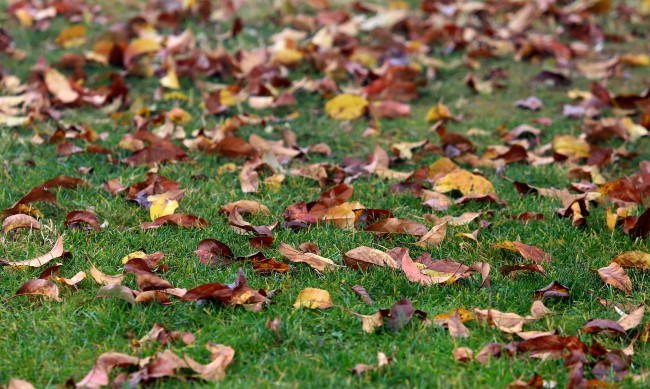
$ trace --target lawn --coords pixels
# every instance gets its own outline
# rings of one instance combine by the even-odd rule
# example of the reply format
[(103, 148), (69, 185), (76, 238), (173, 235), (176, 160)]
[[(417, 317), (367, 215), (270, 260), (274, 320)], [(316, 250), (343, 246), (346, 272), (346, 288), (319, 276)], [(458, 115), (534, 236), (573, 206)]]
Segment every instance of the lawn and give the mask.
[[(582, 387), (607, 384), (645, 388), (650, 360), (647, 318), (622, 327), (616, 322), (645, 304), (650, 268), (649, 219), (640, 216), (650, 207), (650, 57), (650, 3), (645, 2), (560, 2), (545, 11), (526, 2), (454, 3), (402, 1), (359, 3), (314, 1), (222, 1), (205, 10), (206, 1), (92, 1), (0, 2), (0, 156), (0, 208), (5, 209), (0, 260), (0, 386), (20, 378), (40, 388), (82, 383), (103, 353), (113, 352), (136, 357), (136, 362), (107, 369), (118, 387), (149, 384), (164, 387), (312, 387), (506, 387), (515, 382), (532, 387)], [(259, 252), (284, 264), (288, 271), (255, 272), (255, 259), (232, 260), (213, 253), (205, 265), (195, 252), (206, 238), (227, 244), (235, 258)], [(176, 198), (178, 208), (170, 212), (199, 216), (208, 225), (142, 227), (152, 221), (150, 203), (173, 207)], [(296, 247), (312, 241), (332, 264), (323, 271), (287, 258), (280, 250), (282, 243)], [(363, 246), (390, 253), (397, 265), (355, 269), (344, 259), (349, 251)], [(19, 200), (33, 189), (60, 175), (84, 180), (73, 187), (49, 186), (57, 202)], [(165, 281), (182, 290), (218, 282), (229, 292), (227, 300), (207, 294), (194, 298), (161, 286)], [(329, 291), (331, 307), (293, 306), (305, 287)], [(37, 295), (16, 295), (21, 286), (55, 263), (62, 264)], [(60, 235), (65, 252), (40, 267), (11, 264), (48, 254)], [(489, 270), (489, 285), (476, 273), (440, 270), (441, 259)], [(141, 340), (156, 323), (171, 331), (194, 334), (183, 339)], [(149, 173), (175, 180), (182, 195), (158, 184), (137, 195)], [(120, 296), (91, 274), (91, 263), (105, 275), (124, 275)], [(242, 199), (265, 205), (270, 212), (222, 211), (222, 207)], [(41, 228), (12, 228), (10, 214), (32, 213)], [(242, 302), (230, 297), (241, 268), (251, 289)], [(374, 329), (364, 332), (360, 316), (393, 308)], [(494, 245), (513, 241), (538, 248), (543, 258)], [(349, 185), (354, 194), (318, 201), (321, 194), (337, 185)], [(95, 214), (96, 225), (65, 222), (73, 210)], [(569, 288), (568, 296), (535, 295), (554, 281)], [(220, 364), (213, 344), (227, 345), (235, 351), (233, 362)], [(525, 325), (515, 332), (493, 311), (515, 314)], [(523, 271), (505, 275), (504, 265), (540, 265), (545, 272)], [(538, 111), (515, 106), (515, 101), (534, 96), (544, 103)], [(419, 244), (424, 230), (447, 228), (438, 241)], [(343, 118), (326, 105), (341, 96), (358, 97), (343, 104)], [(636, 264), (610, 265), (620, 253), (637, 252)], [(438, 317), (461, 307), (472, 313), (468, 321)], [(214, 368), (210, 376), (188, 366), (183, 355)], [(534, 302), (541, 301), (550, 312), (534, 320), (528, 317)], [(270, 293), (271, 304), (250, 304), (260, 288)], [(367, 304), (348, 286), (363, 286), (375, 304)], [(164, 254), (163, 259), (142, 255), (128, 263), (122, 259), (137, 251)], [(305, 201), (305, 214), (288, 216), (287, 207)], [(433, 196), (452, 201), (447, 207), (422, 204)], [(605, 268), (618, 272), (608, 285), (596, 270)], [(407, 274), (403, 248), (416, 263), (415, 274)], [(454, 358), (464, 347), (474, 351), (468, 361)], [(372, 219), (394, 219), (395, 227), (377, 226)], [(105, 186), (111, 179), (125, 189), (113, 194)], [(417, 313), (393, 305), (405, 297)], [(273, 241), (262, 248), (250, 242), (259, 236)], [(490, 343), (504, 346), (490, 358), (486, 354)], [(539, 189), (521, 194), (514, 182)], [(133, 300), (142, 293), (155, 296), (149, 303)], [(106, 385), (96, 374), (86, 387)], [(260, 182), (248, 191), (251, 169)], [(522, 135), (511, 131), (522, 125), (534, 127)], [(129, 91), (121, 95), (114, 80), (121, 80)], [(373, 365), (357, 375), (353, 370), (358, 364)], [(81, 271), (87, 276), (73, 285), (70, 279)], [(464, 194), (485, 201), (457, 201)], [(390, 362), (378, 368), (378, 352)], [(534, 219), (519, 218), (526, 212), (539, 213)], [(565, 116), (566, 104), (580, 112)], [(538, 80), (544, 70), (554, 82)], [(490, 187), (469, 186), (468, 178)], [(127, 201), (130, 186), (138, 201)], [(430, 118), (434, 106), (444, 114)], [(278, 223), (269, 234), (261, 227)], [(441, 126), (454, 136), (442, 137)]]

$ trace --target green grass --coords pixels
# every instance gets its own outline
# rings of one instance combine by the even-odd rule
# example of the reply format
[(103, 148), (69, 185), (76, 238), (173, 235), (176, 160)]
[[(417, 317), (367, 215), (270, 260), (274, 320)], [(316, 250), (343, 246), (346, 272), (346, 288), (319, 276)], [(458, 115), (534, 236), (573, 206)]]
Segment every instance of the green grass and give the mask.
[[(76, 289), (60, 286), (62, 303), (21, 297), (0, 304), (0, 385), (12, 378), (28, 379), (38, 387), (55, 387), (70, 378), (82, 379), (102, 352), (116, 351), (144, 357), (155, 354), (159, 345), (132, 350), (129, 339), (142, 337), (157, 322), (172, 330), (194, 332), (197, 342), (188, 346), (170, 344), (172, 351), (208, 362), (207, 341), (230, 345), (237, 351), (223, 387), (328, 387), (346, 385), (357, 387), (505, 387), (517, 378), (529, 379), (535, 373), (564, 387), (568, 373), (561, 360), (544, 362), (523, 357), (494, 359), (485, 365), (455, 362), (450, 355), (455, 347), (466, 346), (477, 352), (488, 342), (507, 343), (515, 338), (476, 321), (466, 324), (471, 332), (469, 339), (455, 339), (438, 326), (425, 326), (416, 319), (399, 333), (382, 330), (370, 335), (362, 332), (360, 319), (336, 307), (326, 310), (294, 310), (292, 305), (299, 291), (308, 286), (329, 290), (336, 305), (369, 315), (405, 297), (431, 316), (461, 307), (493, 308), (526, 316), (534, 299), (531, 293), (555, 280), (571, 288), (570, 299), (544, 301), (554, 314), (524, 327), (528, 330), (557, 331), (563, 335), (574, 335), (591, 318), (618, 319), (617, 313), (601, 306), (592, 294), (629, 305), (645, 302), (649, 276), (642, 271), (628, 270), (634, 286), (631, 297), (607, 286), (590, 270), (606, 266), (615, 255), (628, 250), (650, 251), (648, 240), (635, 240), (618, 229), (610, 233), (605, 224), (605, 207), (592, 208), (586, 228), (577, 228), (553, 214), (560, 202), (541, 197), (519, 196), (512, 185), (488, 169), (480, 169), (494, 184), (499, 197), (510, 202), (508, 207), (486, 204), (453, 205), (447, 213), (457, 216), (466, 211), (493, 210), (492, 227), (479, 232), (479, 245), (454, 235), (475, 230), (478, 223), (451, 228), (440, 248), (427, 250), (434, 258), (446, 258), (465, 263), (487, 261), (492, 267), (492, 288), (477, 290), (481, 281), (476, 277), (449, 285), (427, 287), (409, 282), (401, 272), (380, 268), (357, 272), (346, 267), (320, 275), (303, 264), (292, 264), (292, 274), (263, 276), (253, 274), (251, 265), (243, 265), (251, 287), (282, 290), (261, 313), (212, 304), (204, 305), (175, 301), (172, 305), (131, 305), (116, 299), (93, 300), (99, 286), (87, 278)], [(193, 254), (199, 241), (210, 237), (227, 243), (238, 257), (258, 251), (244, 237), (233, 232), (218, 211), (224, 203), (249, 198), (269, 206), (274, 216), (257, 220), (270, 223), (291, 203), (316, 200), (322, 190), (314, 180), (288, 176), (278, 193), (264, 188), (257, 194), (242, 194), (236, 172), (217, 176), (218, 168), (231, 160), (192, 152), (189, 162), (159, 165), (159, 173), (175, 180), (188, 191), (178, 211), (197, 215), (211, 222), (206, 229), (163, 228), (145, 231), (138, 226), (149, 219), (148, 212), (101, 189), (102, 181), (117, 178), (127, 185), (141, 181), (149, 168), (105, 163), (105, 157), (83, 154), (60, 158), (52, 145), (35, 146), (29, 141), (34, 132), (53, 133), (58, 123), (46, 120), (27, 128), (1, 128), (0, 154), (6, 165), (0, 177), (0, 207), (7, 208), (34, 186), (60, 174), (81, 177), (90, 184), (87, 188), (55, 190), (62, 207), (38, 206), (44, 214), (41, 231), (19, 231), (13, 241), (3, 236), (0, 257), (14, 261), (31, 258), (48, 251), (59, 233), (64, 235), (64, 246), (74, 257), (63, 261), (62, 274), (68, 277), (89, 269), (85, 254), (106, 274), (121, 273), (121, 258), (134, 250), (163, 251), (170, 270), (162, 275), (175, 286), (189, 289), (208, 282), (233, 282), (239, 265), (217, 268), (202, 266)], [(346, 156), (364, 159), (377, 143), (386, 149), (395, 141), (439, 141), (424, 120), (427, 110), (441, 100), (464, 120), (447, 124), (449, 131), (462, 132), (475, 127), (491, 132), (504, 122), (511, 128), (540, 117), (551, 117), (554, 125), (543, 128), (542, 142), (550, 142), (556, 134), (580, 134), (580, 121), (561, 118), (568, 88), (553, 88), (529, 82), (541, 69), (552, 68), (552, 63), (519, 63), (506, 59), (482, 61), (481, 76), (494, 66), (504, 67), (510, 75), (506, 89), (487, 97), (473, 94), (463, 83), (467, 69), (443, 70), (422, 92), (408, 119), (383, 120), (380, 138), (360, 138), (369, 121), (363, 118), (345, 126), (323, 115), (324, 99), (298, 93), (300, 118), (288, 124), (303, 147), (325, 141), (334, 151), (330, 158), (310, 156), (310, 162), (339, 162)], [(276, 245), (282, 241), (296, 246), (310, 240), (320, 247), (323, 255), (343, 265), (342, 254), (362, 244), (384, 250), (402, 246), (409, 247), (412, 258), (423, 253), (410, 235), (379, 238), (362, 231), (346, 231), (322, 224), (299, 232), (276, 228), (274, 248), (264, 251), (269, 256), (282, 260)], [(18, 48), (28, 49), (28, 59), (19, 63), (0, 56), (5, 72), (25, 79), (39, 54), (49, 63), (55, 63), (67, 49), (43, 50), (68, 23), (58, 18), (47, 32), (23, 29), (3, 14), (0, 22), (10, 27)], [(422, 215), (429, 212), (414, 195), (388, 193), (389, 182), (372, 177), (354, 181), (354, 199), (369, 208), (390, 208), (397, 216), (420, 221), (431, 227)], [(551, 253), (553, 260), (546, 266), (547, 278), (528, 273), (505, 279), (497, 271), (501, 265), (521, 262), (517, 256), (490, 247), (497, 242), (517, 239)], [(116, 122), (95, 109), (64, 110), (62, 123), (83, 123), (110, 135), (102, 145), (115, 148), (122, 135), (132, 129), (128, 120)], [(555, 164), (536, 168), (523, 164), (512, 164), (505, 171), (507, 177), (541, 187), (568, 188), (567, 167)], [(91, 208), (108, 227), (99, 232), (68, 231), (63, 224), (67, 212)], [(638, 161), (650, 159), (650, 142), (646, 138), (624, 146), (640, 155), (633, 160), (607, 166), (602, 173), (610, 180), (635, 171)], [(38, 276), (43, 269), (16, 269), (0, 268), (0, 298), (11, 297), (22, 283)], [(647, 68), (629, 70), (631, 77), (607, 84), (614, 93), (637, 92), (650, 81)], [(258, 44), (249, 29), (259, 28), (259, 36), (280, 28), (251, 17), (241, 37), (226, 43), (231, 50)], [(194, 103), (154, 102), (156, 112), (164, 112), (177, 105), (191, 113), (194, 121), (184, 127), (189, 132), (203, 125), (197, 90)], [(396, 360), (383, 370), (354, 377), (349, 371), (358, 363), (375, 363), (378, 350)], [(157, 84), (157, 80), (127, 77), (132, 97), (148, 98)], [(639, 375), (650, 363), (648, 345), (637, 342), (631, 371)], [(512, 108), (514, 100), (535, 94), (546, 104), (539, 113)], [(377, 304), (369, 308), (340, 282), (363, 285)], [(276, 126), (271, 133), (256, 125), (238, 131), (246, 139), (251, 132), (273, 140), (282, 138), (282, 126)], [(528, 211), (542, 212), (546, 219), (523, 224), (506, 217)], [(160, 387), (213, 387), (200, 381), (165, 380), (155, 383)], [(397, 167), (406, 171), (433, 162), (440, 157), (431, 153)], [(488, 145), (500, 143), (496, 136), (472, 136), (480, 155)], [(266, 319), (280, 316), (282, 341), (266, 328)], [(612, 350), (625, 347), (632, 340), (595, 337)], [(638, 42), (621, 47), (614, 44), (604, 47), (607, 53), (643, 50)], [(591, 82), (577, 77), (572, 88), (588, 90)], [(106, 70), (93, 65), (87, 71), (91, 80)], [(95, 167), (92, 175), (80, 176), (78, 167)], [(224, 118), (204, 117), (208, 129)], [(128, 274), (124, 284), (135, 289), (135, 278)], [(192, 180), (190, 176), (201, 173), (209, 177), (207, 181)], [(89, 42), (102, 27), (89, 28)], [(192, 25), (193, 31), (212, 31), (201, 25)], [(589, 345), (594, 335), (578, 335)], [(293, 108), (275, 111), (278, 116), (292, 112)], [(616, 147), (623, 143), (613, 139), (605, 144)], [(118, 157), (128, 157), (128, 151), (118, 149)], [(184, 79), (184, 90), (193, 87)], [(298, 79), (306, 68), (295, 72)]]

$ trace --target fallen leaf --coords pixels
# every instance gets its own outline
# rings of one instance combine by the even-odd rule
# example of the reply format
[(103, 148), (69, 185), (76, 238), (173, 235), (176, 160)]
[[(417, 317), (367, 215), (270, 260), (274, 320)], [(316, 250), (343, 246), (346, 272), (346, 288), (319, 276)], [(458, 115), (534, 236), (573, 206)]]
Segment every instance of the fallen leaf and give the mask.
[(100, 288), (97, 293), (96, 297), (101, 298), (115, 298), (123, 300), (128, 302), (131, 304), (135, 304), (135, 293), (129, 288), (125, 286), (117, 284), (109, 284)]
[(446, 235), (447, 225), (447, 221), (439, 224), (434, 225), (419, 241), (415, 243), (415, 245), (424, 249), (428, 248), (432, 246), (440, 246)]
[(621, 335), (626, 335), (626, 331), (622, 325), (616, 322), (610, 320), (598, 319), (594, 319), (587, 322), (582, 328), (579, 332), (588, 333), (596, 333), (605, 331), (611, 333), (617, 333)]
[(120, 353), (112, 352), (108, 352), (100, 355), (89, 373), (80, 381), (76, 385), (76, 387), (81, 388), (97, 389), (106, 386), (110, 383), (109, 379), (109, 375), (113, 368), (117, 367), (137, 365), (140, 360), (139, 358)]
[(612, 262), (606, 267), (601, 268), (596, 271), (605, 283), (613, 286), (619, 289), (624, 291), (626, 294), (630, 294), (632, 289), (632, 284), (631, 280), (623, 268), (616, 262)]
[(40, 229), (40, 223), (36, 219), (29, 215), (21, 214), (16, 214), (8, 217), (3, 221), (2, 226), (2, 232), (5, 236), (11, 230), (23, 228), (28, 229)]
[(353, 120), (358, 118), (365, 114), (368, 106), (368, 101), (362, 97), (348, 94), (341, 94), (328, 101), (325, 107), (325, 112), (332, 118), (338, 120)]
[(468, 362), (472, 360), (473, 360), (473, 350), (467, 347), (458, 347), (453, 350), (452, 355), (454, 359), (455, 360), (459, 362)]
[(74, 103), (79, 97), (79, 93), (74, 90), (65, 76), (53, 68), (48, 68), (45, 72), (45, 83), (49, 92), (53, 94), (58, 100), (65, 104)]
[(311, 309), (325, 309), (329, 308), (333, 306), (333, 302), (328, 291), (322, 289), (312, 288), (304, 288), (299, 294), (293, 306), (297, 309), (303, 307)]
[(628, 251), (620, 254), (613, 258), (613, 262), (623, 267), (643, 269), (643, 270), (650, 269), (650, 254), (640, 251)]
[[(516, 333), (524, 331), (522, 327), (529, 319), (525, 318), (514, 313), (506, 313), (491, 309), (482, 310), (474, 307), (477, 321), (486, 321), (500, 330), (507, 333)], [(534, 320), (536, 319), (530, 318)]]
[(464, 195), (476, 194), (485, 195), (496, 192), (491, 182), (481, 176), (473, 174), (465, 170), (457, 170), (446, 175), (442, 178), (436, 181), (434, 190), (441, 193), (445, 193), (454, 190), (458, 190)]
[(358, 270), (365, 270), (372, 266), (395, 268), (398, 268), (396, 261), (388, 254), (382, 251), (365, 246), (361, 246), (348, 251), (343, 255), (343, 259), (350, 268)]
[(347, 284), (343, 284), (347, 286), (364, 301), (365, 304), (369, 305), (373, 305), (375, 303), (374, 302), (369, 295), (366, 289), (363, 287), (359, 285), (349, 286)]
[(410, 301), (405, 298), (402, 298), (391, 307), (387, 316), (387, 327), (394, 332), (400, 331), (403, 327), (409, 323), (415, 312), (415, 310)]
[(532, 260), (538, 263), (543, 263), (548, 262), (552, 259), (550, 254), (546, 252), (535, 246), (527, 245), (517, 241), (506, 241), (493, 245), (494, 248), (499, 248), (506, 249), (512, 251), (518, 252), (523, 258)]
[(373, 232), (379, 234), (407, 234), (415, 236), (423, 236), (427, 234), (427, 229), (421, 224), (407, 219), (393, 218), (385, 218), (366, 227), (364, 231)]
[(623, 315), (617, 322), (619, 324), (627, 331), (636, 327), (640, 324), (643, 318), (645, 311), (645, 305), (640, 305), (627, 315)]
[(194, 215), (186, 214), (180, 213), (182, 214), (173, 214), (156, 218), (153, 222), (147, 222), (141, 223), (141, 228), (146, 229), (155, 229), (165, 225), (171, 225), (180, 226), (186, 228), (194, 227), (201, 228), (206, 227), (209, 223), (203, 219), (199, 217)]
[(22, 266), (35, 267), (39, 267), (47, 263), (52, 260), (63, 256), (64, 252), (62, 237), (60, 235), (52, 248), (48, 253), (32, 259), (16, 262), (5, 261), (0, 259), (0, 265), (21, 267)]
[(534, 292), (534, 296), (539, 299), (550, 298), (565, 298), (569, 297), (569, 288), (561, 284), (554, 280), (552, 283), (545, 287)]
[(280, 253), (291, 261), (294, 262), (302, 262), (306, 263), (314, 269), (321, 272), (335, 270), (337, 266), (331, 259), (315, 254), (302, 252), (285, 243), (280, 243), (279, 248)]
[(235, 259), (234, 255), (229, 246), (222, 242), (210, 238), (208, 239), (204, 239), (200, 241), (195, 252), (200, 262), (205, 265), (228, 265)]
[(59, 297), (59, 290), (56, 284), (49, 280), (41, 279), (32, 279), (22, 284), (16, 292), (14, 296), (33, 295), (38, 295), (43, 296), (56, 301), (62, 301)]

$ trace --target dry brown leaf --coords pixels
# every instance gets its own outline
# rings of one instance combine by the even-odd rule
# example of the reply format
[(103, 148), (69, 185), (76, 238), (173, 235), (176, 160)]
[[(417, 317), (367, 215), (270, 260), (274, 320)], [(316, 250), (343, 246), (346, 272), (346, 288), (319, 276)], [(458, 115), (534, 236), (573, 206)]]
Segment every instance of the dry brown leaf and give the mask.
[(23, 214), (16, 214), (8, 217), (3, 221), (2, 226), (2, 232), (5, 236), (9, 231), (16, 229), (24, 228), (33, 229), (40, 229), (40, 223), (36, 219), (29, 215)]
[(415, 236), (422, 236), (426, 235), (428, 231), (425, 226), (412, 220), (396, 218), (386, 218), (372, 224), (365, 228), (365, 231), (372, 232), (379, 234), (407, 234)]
[(361, 246), (347, 252), (342, 256), (347, 265), (353, 269), (360, 269), (364, 270), (369, 267), (374, 266), (394, 268), (398, 268), (396, 261), (388, 254), (382, 251), (365, 246)]
[(440, 246), (442, 242), (446, 236), (447, 226), (447, 222), (442, 222), (442, 223), (434, 225), (415, 245), (424, 249), (428, 248), (432, 246)]
[(307, 253), (300, 251), (285, 243), (280, 243), (279, 248), (280, 253), (291, 261), (294, 262), (302, 262), (306, 263), (314, 269), (321, 272), (335, 270), (337, 266), (331, 259), (323, 257), (319, 255), (307, 252)]
[(645, 310), (645, 305), (640, 305), (635, 309), (627, 315), (623, 315), (617, 322), (619, 324), (627, 331), (636, 327), (641, 323)]
[(500, 243), (493, 245), (494, 248), (501, 248), (520, 253), (521, 256), (526, 259), (530, 259), (538, 263), (543, 263), (547, 262), (551, 260), (551, 255), (548, 253), (535, 246), (527, 245), (517, 241), (505, 241)]
[(605, 283), (613, 286), (623, 291), (627, 294), (631, 294), (632, 283), (630, 278), (622, 267), (616, 262), (612, 262), (606, 267), (601, 268), (596, 271)]
[(270, 209), (266, 206), (256, 201), (248, 200), (238, 200), (240, 201), (231, 202), (226, 204), (221, 207), (221, 212), (227, 214), (231, 212), (236, 211), (242, 214), (246, 214), (249, 213), (254, 214), (258, 213), (263, 215), (270, 216), (271, 214)]
[(486, 321), (500, 330), (507, 333), (516, 333), (524, 331), (522, 327), (527, 321), (537, 320), (533, 318), (526, 318), (513, 313), (506, 313), (491, 309), (482, 310), (475, 307), (474, 311), (478, 321)]
[(235, 350), (229, 346), (218, 344), (208, 343), (207, 347), (211, 354), (211, 362), (205, 365), (201, 365), (188, 356), (183, 357), (189, 368), (195, 371), (197, 377), (210, 382), (216, 382), (224, 379), (226, 375), (225, 370), (232, 363), (235, 354)]
[(80, 381), (76, 385), (76, 387), (81, 388), (97, 389), (110, 384), (109, 375), (113, 368), (118, 366), (137, 365), (140, 360), (139, 358), (120, 353), (112, 352), (108, 352), (100, 355), (90, 372)]
[(28, 281), (21, 285), (15, 294), (15, 296), (30, 295), (38, 295), (43, 296), (56, 301), (62, 301), (59, 297), (59, 290), (56, 284), (49, 280), (41, 279), (34, 279)]
[(459, 347), (455, 349), (454, 349), (452, 354), (454, 359), (455, 360), (459, 362), (468, 362), (472, 360), (473, 360), (473, 350), (467, 347)]
[(39, 267), (43, 265), (56, 258), (61, 257), (64, 253), (62, 238), (63, 237), (59, 236), (52, 249), (48, 253), (32, 259), (16, 262), (12, 262), (0, 260), (0, 264), (4, 265), (20, 267), (24, 266), (33, 267)]

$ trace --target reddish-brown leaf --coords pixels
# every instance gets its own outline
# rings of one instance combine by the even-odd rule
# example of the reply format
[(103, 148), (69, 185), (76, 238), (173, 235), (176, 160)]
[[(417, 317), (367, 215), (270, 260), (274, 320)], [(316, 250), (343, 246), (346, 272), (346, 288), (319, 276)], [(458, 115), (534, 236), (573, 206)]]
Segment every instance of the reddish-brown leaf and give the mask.
[(552, 283), (545, 287), (534, 292), (534, 296), (539, 299), (550, 298), (565, 298), (569, 297), (569, 292), (570, 292), (569, 288), (563, 285), (556, 281), (553, 281)]
[(82, 224), (88, 225), (89, 229), (94, 229), (98, 230), (101, 229), (99, 221), (96, 215), (89, 211), (72, 211), (66, 216), (66, 220), (64, 222), (65, 226), (71, 229), (76, 229), (82, 227)]
[(15, 296), (30, 295), (39, 295), (57, 301), (62, 301), (59, 297), (59, 290), (56, 284), (49, 280), (39, 278), (30, 280), (21, 285), (17, 291), (16, 290)]

